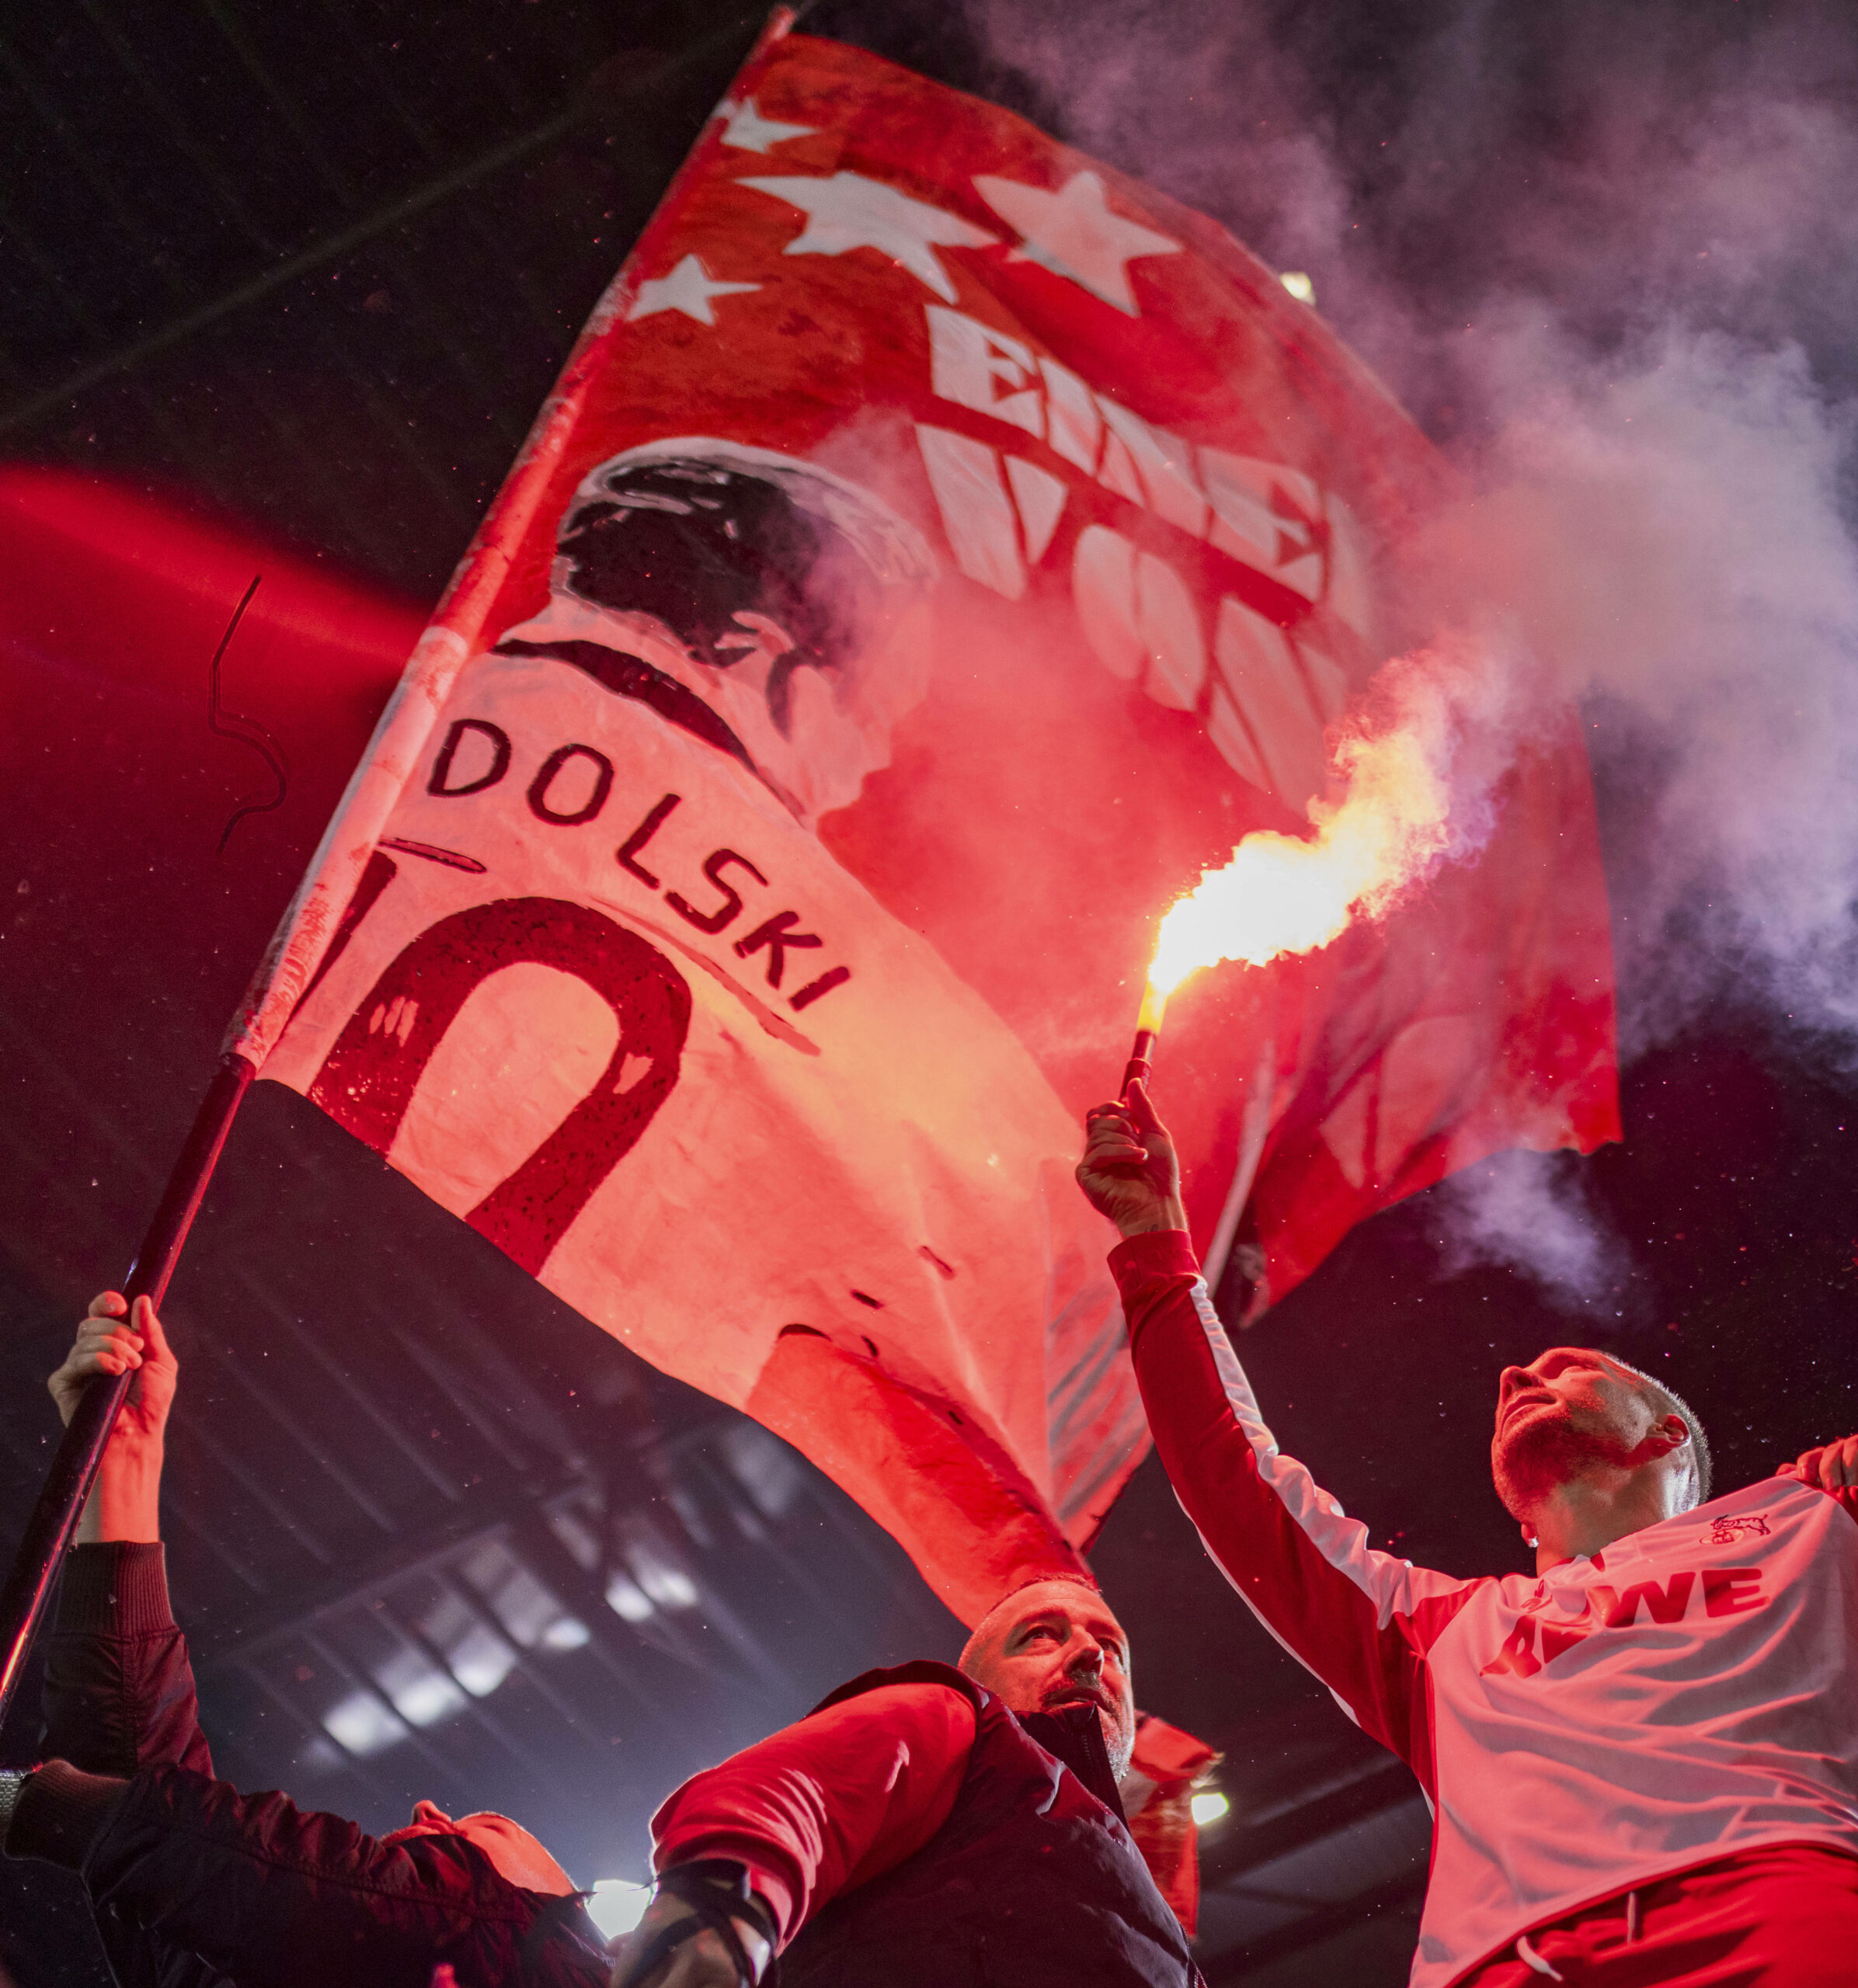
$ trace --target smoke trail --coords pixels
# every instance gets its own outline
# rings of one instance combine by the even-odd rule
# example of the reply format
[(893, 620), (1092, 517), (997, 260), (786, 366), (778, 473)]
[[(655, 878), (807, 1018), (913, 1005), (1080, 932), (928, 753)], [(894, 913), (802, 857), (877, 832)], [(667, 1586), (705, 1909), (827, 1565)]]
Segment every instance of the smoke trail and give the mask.
[(1450, 1178), (1434, 1193), (1429, 1211), (1440, 1225), (1437, 1239), (1443, 1273), (1450, 1277), (1481, 1264), (1503, 1264), (1523, 1271), (1557, 1310), (1637, 1323), (1644, 1310), (1643, 1293), (1633, 1286), (1630, 1253), (1623, 1240), (1611, 1232), (1588, 1197), (1579, 1161), (1572, 1154), (1514, 1150), (1500, 1153)]
[[(1508, 630), (1513, 726), (1567, 695), (1578, 697), (1615, 843), (1607, 851), (1627, 1057), (1670, 1036), (1712, 1003), (1759, 1001), (1850, 1070), (1858, 1058), (1858, 565), (1850, 528), (1858, 323), (1858, 23), (1829, 5), (1706, 12), (1686, 3), (1504, 10), (1472, 1), (1384, 12), (1180, 3), (1134, 18), (1123, 0), (969, 0), (993, 47), (1067, 109), (1068, 135), (1216, 214), (1278, 267), (1311, 272), (1318, 306), (1460, 464), (1471, 493), (1424, 550), (1430, 611), (1444, 625)], [(1591, 1219), (1537, 1167), (1492, 1188), (1475, 1175), (1456, 1190), (1467, 1247), (1529, 1256), (1532, 1229), (1562, 1239), (1536, 1266), (1564, 1294), (1593, 1285), (1570, 1238)]]

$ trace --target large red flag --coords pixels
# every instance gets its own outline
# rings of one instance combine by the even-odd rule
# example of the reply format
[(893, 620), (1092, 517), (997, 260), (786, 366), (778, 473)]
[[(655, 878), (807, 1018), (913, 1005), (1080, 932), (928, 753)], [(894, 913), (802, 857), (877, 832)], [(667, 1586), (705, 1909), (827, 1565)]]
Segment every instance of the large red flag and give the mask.
[[(258, 983), (232, 1045), (323, 1108), (586, 1315), (662, 1368), (748, 1411), (798, 1444), (897, 1534), (950, 1605), (971, 1619), (1011, 1580), (1087, 1544), (1146, 1442), (1097, 1222), (1069, 1180), (1080, 1110), (1114, 1083), (1160, 911), (1251, 827), (1296, 828), (1324, 777), (1324, 732), (1396, 641), (1379, 573), (1403, 530), (1443, 487), (1433, 452), (1320, 321), (1216, 226), (992, 108), (844, 46), (775, 33), (752, 58), (593, 319), (384, 721)], [(1577, 740), (1518, 767), (1487, 849), (1389, 922), (1281, 970), (1202, 975), (1176, 999), (1160, 1076), (1203, 1247), (1250, 1244), (1261, 1289), (1281, 1295), (1365, 1214), (1501, 1145), (1594, 1145), (1614, 1130), (1611, 975), (1585, 766)]]

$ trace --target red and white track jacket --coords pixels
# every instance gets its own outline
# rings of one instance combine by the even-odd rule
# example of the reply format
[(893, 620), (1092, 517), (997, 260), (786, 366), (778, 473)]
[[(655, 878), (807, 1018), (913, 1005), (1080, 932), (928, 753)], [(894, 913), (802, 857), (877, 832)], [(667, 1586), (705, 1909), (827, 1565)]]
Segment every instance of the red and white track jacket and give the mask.
[(1157, 1446), (1181, 1500), (1216, 1562), (1272, 1634), (1327, 1686), (1351, 1717), (1414, 1768), (1435, 1812), (1432, 1872), (1411, 1979), (1413, 1988), (1445, 1988), (1533, 1927), (1631, 1886), (1758, 1845), (1809, 1842), (1858, 1855), (1858, 1702), (1852, 1659), (1858, 1631), (1858, 1533), (1850, 1492), (1830, 1496), (1790, 1479), (1768, 1479), (1550, 1572), (1460, 1580), (1369, 1548), (1366, 1531), (1276, 1446), (1211, 1304), (1185, 1234), (1174, 1231), (1126, 1240), (1111, 1255), (1131, 1328), (1135, 1367)]

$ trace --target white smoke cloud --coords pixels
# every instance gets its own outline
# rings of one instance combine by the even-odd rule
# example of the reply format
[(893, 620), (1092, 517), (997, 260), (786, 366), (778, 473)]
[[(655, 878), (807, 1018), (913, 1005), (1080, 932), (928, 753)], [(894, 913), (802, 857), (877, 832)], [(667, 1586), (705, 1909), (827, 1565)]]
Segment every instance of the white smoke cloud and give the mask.
[(1852, 912), (1858, 867), (1858, 561), (1839, 511), (1838, 481), (1850, 412), (1819, 392), (1797, 346), (1763, 349), (1723, 332), (1665, 324), (1601, 375), (1564, 334), (1517, 335), (1500, 361), (1520, 403), (1484, 452), (1487, 492), (1463, 521), (1480, 533), (1477, 581), (1508, 593), (1537, 655), (1551, 659), (1560, 686), (1585, 700), (1596, 766), (1633, 817), (1630, 843), (1609, 850), (1621, 975), (1623, 1050), (1629, 1055), (1678, 1028), (1706, 1001), (1729, 993), (1764, 999), (1858, 1052), (1858, 978)]
[[(1468, 628), (1501, 627), (1542, 692), (1580, 698), (1606, 807), (1625, 1058), (1670, 1037), (1713, 1003), (1766, 1003), (1780, 1025), (1813, 1032), (1823, 1056), (1858, 1070), (1858, 567), (1850, 523), (1858, 369), (1858, 26), (1847, 10), (1797, 5), (1706, 20), (1687, 0), (1533, 12), (1463, 1), (1434, 8), (1429, 33), (1389, 33), (1373, 16), (1230, 0), (1136, 9), (1126, 0), (969, 0), (989, 45), (1066, 108), (1068, 137), (1216, 215), (1275, 266), (1310, 271), (1320, 310), (1444, 444), (1466, 474), (1469, 496), (1426, 548), (1438, 610)], [(1521, 1160), (1471, 1173), (1447, 1197), (1460, 1250), (1520, 1262), (1567, 1302), (1592, 1303), (1618, 1268), (1563, 1164)]]
[(1499, 1154), (1451, 1178), (1433, 1196), (1430, 1211), (1442, 1225), (1439, 1237), (1442, 1268), (1451, 1276), (1482, 1264), (1504, 1264), (1522, 1270), (1558, 1310), (1616, 1319), (1627, 1314), (1632, 1267), (1628, 1250), (1588, 1200), (1578, 1163), (1572, 1155), (1514, 1151)]

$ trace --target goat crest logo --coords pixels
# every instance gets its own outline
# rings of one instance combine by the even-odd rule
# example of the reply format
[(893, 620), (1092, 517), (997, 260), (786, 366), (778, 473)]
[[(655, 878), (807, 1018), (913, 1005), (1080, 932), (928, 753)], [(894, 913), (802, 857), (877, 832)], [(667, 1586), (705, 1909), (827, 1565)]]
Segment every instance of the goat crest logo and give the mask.
[(1711, 1521), (1711, 1531), (1702, 1543), (1717, 1546), (1733, 1545), (1745, 1537), (1770, 1537), (1770, 1529), (1764, 1514), (1723, 1516)]

